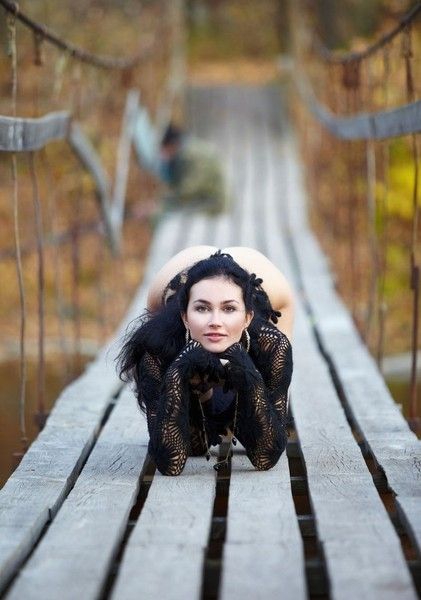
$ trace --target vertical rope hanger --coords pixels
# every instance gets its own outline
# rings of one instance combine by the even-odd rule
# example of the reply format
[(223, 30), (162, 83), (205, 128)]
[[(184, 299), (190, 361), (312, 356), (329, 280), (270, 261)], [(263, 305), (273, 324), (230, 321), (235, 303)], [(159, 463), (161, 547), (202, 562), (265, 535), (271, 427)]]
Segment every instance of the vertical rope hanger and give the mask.
[[(354, 188), (356, 163), (353, 143), (352, 140), (349, 144), (348, 177), (348, 185), (349, 189), (348, 198), (348, 224), (349, 246), (349, 263), (351, 288), (350, 292), (351, 308), (354, 320), (359, 326), (360, 322), (357, 312), (357, 289), (356, 250), (357, 203), (352, 192)], [(343, 64), (343, 75), (342, 84), (346, 91), (346, 105), (347, 113), (355, 114), (357, 107), (357, 91), (360, 85), (360, 61), (355, 61)]]
[[(378, 289), (378, 303), (377, 312), (378, 326), (376, 350), (376, 356), (378, 365), (381, 371), (383, 364), (387, 308), (385, 300), (385, 291), (388, 262), (387, 251), (388, 251), (389, 231), (388, 199), (390, 183), (389, 180), (390, 156), (390, 148), (389, 141), (385, 140), (382, 146), (382, 166), (383, 192), (379, 199), (379, 216), (382, 228), (382, 233), (379, 251), (380, 271)], [(387, 109), (389, 102), (388, 91), (388, 87), (390, 76), (390, 60), (389, 47), (385, 46), (383, 50), (383, 62), (384, 69), (383, 85), (384, 105)]]
[[(417, 359), (418, 343), (419, 309), (420, 267), (417, 261), (417, 244), (419, 220), (419, 203), (418, 199), (419, 183), (419, 153), (417, 135), (412, 133), (412, 149), (414, 168), (414, 179), (412, 201), (413, 210), (410, 258), (410, 287), (413, 292), (412, 337), (412, 353), (410, 387), (410, 395), (409, 416), (410, 422), (416, 431), (420, 426), (420, 418), (418, 414), (417, 399)], [(411, 26), (409, 23), (404, 30), (402, 41), (402, 52), (405, 63), (407, 96), (408, 102), (413, 102), (414, 98), (414, 83), (411, 60), (413, 56), (412, 49), (411, 30)]]
[[(377, 313), (378, 293), (379, 267), (379, 245), (376, 224), (376, 162), (375, 143), (373, 139), (369, 139), (366, 143), (366, 171), (367, 175), (366, 196), (366, 206), (368, 225), (368, 231), (369, 253), (371, 257), (371, 272), (369, 282), (366, 314), (365, 317), (365, 334), (367, 342), (370, 344), (373, 325), (375, 317)], [(373, 93), (372, 77), (370, 60), (368, 58), (367, 63), (367, 85), (368, 89), (367, 98), (372, 97)]]
[[(38, 315), (38, 354), (37, 377), (37, 411), (35, 414), (35, 420), (40, 430), (44, 427), (47, 416), (45, 410), (45, 277), (44, 250), (42, 216), (37, 173), (35, 166), (35, 155), (31, 151), (28, 155), (29, 172), (31, 181), (34, 213), (34, 218), (36, 235), (37, 265)], [(43, 65), (42, 48), (43, 37), (37, 32), (33, 32), (33, 61), (35, 66), (39, 67)], [(39, 77), (36, 77), (34, 85), (34, 113), (36, 117), (39, 112)]]
[(73, 323), (73, 343), (74, 365), (77, 372), (81, 366), (81, 318), (80, 295), (80, 241), (80, 221), (81, 199), (81, 185), (79, 184), (76, 190), (76, 203), (71, 232), (71, 260), (72, 274), (71, 278), (72, 284), (72, 290), (71, 295), (72, 301)]
[[(338, 81), (337, 71), (333, 65), (329, 65), (326, 71), (331, 74), (332, 108), (335, 114), (341, 114), (342, 107), (340, 105), (342, 87), (341, 85), (340, 78)], [(329, 212), (331, 217), (330, 222), (330, 227), (332, 231), (333, 240), (334, 244), (333, 247), (339, 242), (342, 225), (342, 216), (340, 203), (335, 203), (334, 210)], [(335, 150), (338, 144), (339, 145), (337, 140), (332, 135), (331, 142)], [(334, 152), (333, 154), (335, 160), (339, 160), (340, 154), (339, 152)], [(323, 132), (321, 132), (320, 136), (323, 141)], [(329, 88), (329, 86), (325, 86), (326, 92)]]
[[(28, 446), (28, 442), (25, 413), (26, 395), (27, 368), (26, 361), (26, 300), (23, 275), (22, 260), (19, 227), (19, 210), (18, 193), (17, 160), (16, 153), (12, 153), (12, 167), (13, 197), (12, 201), (14, 228), (14, 236), (16, 260), (16, 267), (19, 293), (20, 313), (20, 374), (19, 397), (19, 418), (21, 437), (22, 452), (18, 456), (26, 452)], [(16, 20), (14, 15), (8, 13), (7, 18), (8, 42), (8, 54), (11, 58), (12, 78), (12, 114), (15, 118), (17, 114), (17, 56), (16, 33)]]
[(379, 272), (378, 253), (378, 242), (376, 228), (376, 161), (374, 141), (369, 139), (366, 144), (366, 161), (367, 183), (366, 206), (368, 221), (369, 250), (371, 257), (371, 266), (372, 270), (370, 274), (366, 313), (365, 318), (365, 339), (370, 342), (374, 316), (375, 316), (377, 300), (377, 289)]
[[(81, 270), (80, 263), (80, 214), (82, 207), (81, 196), (82, 198), (82, 180), (79, 179), (75, 191), (75, 205), (71, 222), (71, 240), (70, 244), (71, 260), (71, 297), (73, 328), (73, 373), (78, 372), (81, 367), (81, 316), (80, 293), (80, 274)], [(73, 68), (71, 86), (71, 101), (72, 113), (76, 119), (81, 120), (81, 114), (83, 102), (81, 87), (82, 72), (80, 63), (76, 63)]]
[(42, 429), (45, 424), (47, 416), (45, 409), (45, 300), (45, 290), (43, 236), (42, 218), (38, 181), (35, 166), (34, 153), (30, 152), (28, 156), (29, 168), (32, 187), (35, 222), (36, 236), (36, 241), (38, 264), (37, 274), (38, 284), (38, 359), (37, 412), (35, 416), (39, 428)]
[[(42, 45), (43, 39), (42, 35), (38, 32), (33, 31), (33, 61), (34, 65), (38, 67), (43, 65), (43, 60)], [(33, 110), (34, 116), (39, 116), (39, 78), (35, 78), (34, 85), (34, 89), (33, 96), (34, 106)]]
[[(62, 381), (63, 387), (70, 382), (69, 353), (68, 345), (64, 329), (64, 312), (65, 314), (63, 295), (61, 285), (61, 266), (60, 257), (61, 253), (53, 249), (51, 253), (53, 278), (54, 300), (55, 314), (57, 318), (58, 340), (61, 355), (60, 364), (62, 372)], [(44, 180), (44, 188), (46, 191), (46, 212), (48, 224), (48, 228), (53, 238), (57, 228), (57, 213), (56, 209), (57, 199), (57, 188), (51, 174), (51, 166), (45, 148), (39, 150), (39, 156), (46, 179), (46, 184)]]

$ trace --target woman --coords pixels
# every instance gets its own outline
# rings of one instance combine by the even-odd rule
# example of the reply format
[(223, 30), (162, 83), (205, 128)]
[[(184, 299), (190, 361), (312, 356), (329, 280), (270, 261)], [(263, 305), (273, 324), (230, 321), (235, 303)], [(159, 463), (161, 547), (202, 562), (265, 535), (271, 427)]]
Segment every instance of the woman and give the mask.
[[(260, 279), (247, 271), (227, 253), (218, 251), (210, 256), (194, 261), (207, 247), (197, 247), (184, 251), (172, 259), (155, 278), (149, 293), (149, 311), (140, 324), (129, 336), (120, 354), (120, 375), (126, 379), (134, 379), (140, 407), (146, 412), (150, 437), (149, 452), (161, 473), (168, 475), (178, 475), (183, 469), (188, 456), (205, 454), (209, 460), (209, 446), (219, 444), (223, 435), (229, 435), (234, 443), (238, 440), (242, 443), (251, 462), (259, 470), (269, 469), (275, 465), (286, 446), (287, 394), (292, 372), (292, 351), (288, 336), (275, 326), (281, 313), (274, 310)], [(268, 272), (273, 264), (258, 253), (262, 260), (263, 271)], [(181, 270), (165, 285), (170, 275), (181, 266)], [(237, 248), (237, 253), (247, 257), (246, 249)], [(216, 464), (217, 468), (228, 461), (229, 451), (226, 459)], [(289, 320), (286, 324), (291, 325), (292, 305), (291, 301)]]

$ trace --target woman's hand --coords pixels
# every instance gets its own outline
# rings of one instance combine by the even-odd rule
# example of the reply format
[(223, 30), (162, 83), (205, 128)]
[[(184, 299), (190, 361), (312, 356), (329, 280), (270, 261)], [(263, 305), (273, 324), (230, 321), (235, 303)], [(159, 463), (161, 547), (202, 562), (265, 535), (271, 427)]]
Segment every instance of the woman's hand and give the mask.
[(199, 375), (200, 381), (206, 380), (212, 382), (217, 383), (224, 377), (225, 373), (224, 368), (219, 358), (216, 354), (212, 353), (207, 350), (197, 341), (191, 340), (183, 349), (173, 363), (186, 377), (193, 378)]
[(226, 382), (227, 386), (238, 390), (252, 386), (262, 381), (261, 375), (255, 366), (253, 362), (241, 343), (237, 342), (228, 348), (222, 353), (219, 355), (221, 359), (228, 361), (225, 366), (226, 378)]

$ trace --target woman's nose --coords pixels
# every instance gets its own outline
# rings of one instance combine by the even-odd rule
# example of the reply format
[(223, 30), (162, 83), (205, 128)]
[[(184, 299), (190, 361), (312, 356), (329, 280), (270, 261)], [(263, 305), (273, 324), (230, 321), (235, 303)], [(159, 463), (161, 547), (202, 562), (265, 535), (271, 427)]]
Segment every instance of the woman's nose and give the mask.
[(210, 318), (209, 325), (213, 327), (217, 327), (221, 325), (221, 318), (219, 312), (220, 311), (212, 311), (210, 315)]

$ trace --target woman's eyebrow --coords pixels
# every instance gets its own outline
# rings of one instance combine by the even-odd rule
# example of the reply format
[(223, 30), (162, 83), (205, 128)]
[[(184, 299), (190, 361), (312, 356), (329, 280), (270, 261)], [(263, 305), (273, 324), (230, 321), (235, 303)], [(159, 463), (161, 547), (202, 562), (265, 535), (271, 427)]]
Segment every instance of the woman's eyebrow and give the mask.
[[(207, 305), (211, 305), (212, 303), (204, 299), (198, 299), (193, 302), (194, 303), (202, 303)], [(220, 303), (223, 304), (235, 303), (239, 304), (239, 302), (238, 301), (234, 299), (229, 299), (231, 300), (225, 300)]]

